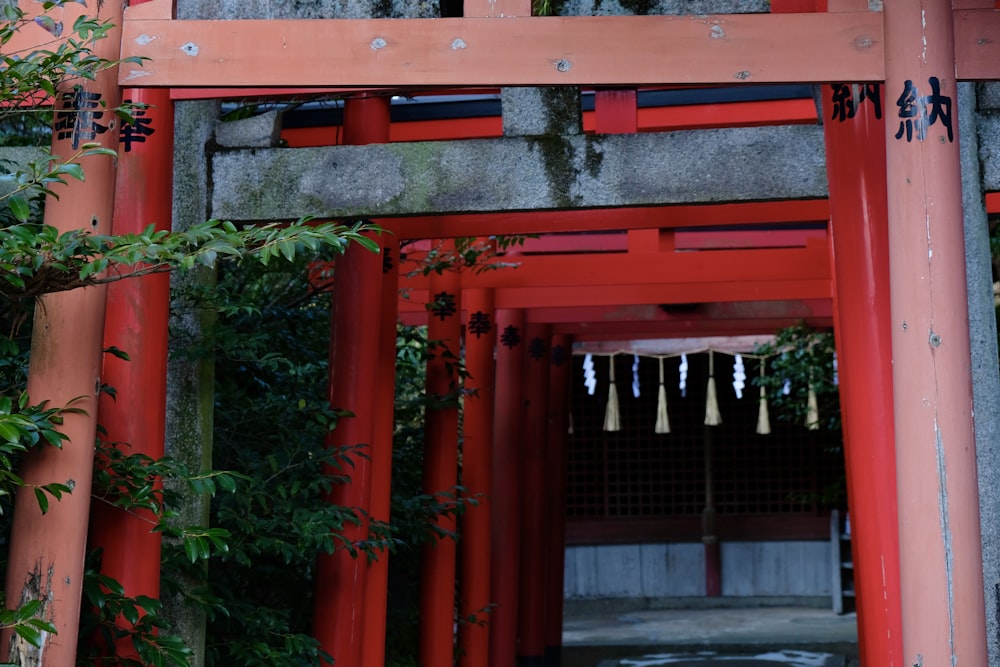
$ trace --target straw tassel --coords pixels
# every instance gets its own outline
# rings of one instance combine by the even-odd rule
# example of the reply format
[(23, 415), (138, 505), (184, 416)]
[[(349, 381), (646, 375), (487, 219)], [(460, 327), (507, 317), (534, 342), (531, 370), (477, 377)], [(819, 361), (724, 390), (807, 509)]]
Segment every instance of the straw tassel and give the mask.
[(609, 356), (609, 378), (610, 382), (609, 387), (609, 392), (603, 429), (604, 431), (613, 432), (621, 431), (620, 422), (619, 405), (614, 372), (614, 355)]
[(657, 434), (670, 434), (670, 428), (669, 417), (667, 407), (667, 398), (664, 383), (664, 378), (663, 357), (659, 358), (659, 383), (657, 407), (657, 413), (654, 431)]
[(760, 394), (758, 416), (756, 431), (757, 434), (763, 435), (767, 435), (771, 433), (771, 429), (769, 419), (769, 413), (765, 389), (762, 385), (760, 388)]
[[(762, 382), (760, 388), (759, 397), (759, 406), (756, 433), (762, 435), (767, 435), (771, 433), (771, 429), (769, 419), (769, 413), (766, 395), (766, 389)], [(764, 377), (765, 361), (762, 359), (760, 375), (763, 380)]]
[(706, 408), (704, 424), (712, 426), (721, 425), (722, 421), (717, 399), (717, 394), (714, 373), (714, 361), (713, 354), (710, 350), (709, 355), (709, 375), (707, 389)]
[(819, 422), (818, 403), (816, 394), (811, 382), (808, 387), (807, 408), (807, 413), (805, 426), (809, 430), (819, 430)]

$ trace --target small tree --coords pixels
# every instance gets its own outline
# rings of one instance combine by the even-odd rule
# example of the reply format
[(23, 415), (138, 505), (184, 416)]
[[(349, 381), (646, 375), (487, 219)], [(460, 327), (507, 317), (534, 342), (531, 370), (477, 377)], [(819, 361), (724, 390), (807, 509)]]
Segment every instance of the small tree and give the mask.
[[(214, 267), (223, 261), (269, 264), (323, 248), (342, 253), (351, 242), (375, 250), (375, 245), (361, 234), (365, 225), (312, 224), (308, 219), (292, 224), (239, 228), (225, 221), (210, 221), (181, 233), (158, 231), (151, 226), (139, 234), (121, 235), (99, 234), (84, 230), (60, 231), (39, 221), (48, 201), (75, 196), (70, 184), (84, 181), (84, 165), (114, 159), (116, 152), (95, 142), (80, 142), (69, 155), (54, 155), (48, 147), (54, 115), (48, 104), (79, 82), (91, 81), (120, 63), (100, 55), (96, 45), (110, 34), (112, 24), (86, 15), (65, 26), (54, 10), (75, 4), (64, 0), (49, 0), (39, 3), (40, 14), (29, 17), (12, 2), (0, 6), (0, 144), (37, 145), (38, 157), (21, 161), (4, 160), (0, 165), (0, 316), (13, 336), (3, 345), (0, 373), (7, 382), (0, 389), (0, 499), (7, 501), (27, 484), (17, 473), (19, 460), (43, 447), (61, 447), (67, 438), (61, 431), (64, 417), (82, 411), (76, 405), (52, 405), (24, 393), (24, 365), (31, 353), (23, 335), (30, 330), (30, 313), (38, 297), (161, 272), (187, 269), (199, 265)], [(107, 461), (105, 471), (133, 476), (128, 481), (107, 481), (101, 493), (113, 488), (115, 500), (124, 507), (143, 506), (165, 517), (161, 496), (150, 495), (149, 480), (174, 468), (158, 462), (118, 459)], [(142, 641), (155, 636), (156, 624), (142, 623), (154, 618), (155, 600), (123, 601), (120, 588), (93, 570), (88, 591), (91, 601), (113, 618), (119, 614), (132, 621)], [(42, 602), (31, 600), (14, 609), (0, 611), (0, 626), (12, 628), (20, 641), (39, 648), (56, 629), (45, 613)], [(178, 530), (188, 555), (197, 561), (225, 546), (218, 533), (173, 528), (164, 523), (163, 530)], [(73, 490), (73, 483), (54, 480), (33, 485), (31, 492), (43, 513)], [(49, 45), (15, 53), (8, 46), (27, 25), (39, 26), (53, 38)], [(184, 664), (184, 651), (159, 640), (142, 657), (146, 664)], [(92, 111), (123, 122), (133, 121), (129, 105)], [(231, 478), (190, 473), (191, 483), (206, 489)]]

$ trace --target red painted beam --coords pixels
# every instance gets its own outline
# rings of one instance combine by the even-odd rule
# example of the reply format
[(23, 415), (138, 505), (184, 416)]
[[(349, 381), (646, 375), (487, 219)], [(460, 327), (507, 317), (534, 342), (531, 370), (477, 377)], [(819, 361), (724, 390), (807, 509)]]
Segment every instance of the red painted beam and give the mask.
[(806, 246), (811, 242), (826, 242), (827, 233), (826, 229), (748, 230), (718, 229), (706, 229), (697, 231), (679, 230), (674, 231), (674, 242), (676, 250), (695, 250), (753, 248), (785, 248)]
[(751, 224), (794, 225), (806, 222), (826, 222), (829, 217), (829, 205), (826, 199), (751, 202), (596, 209), (578, 209), (563, 211), (532, 211), (379, 218), (378, 223), (402, 239), (435, 238), (613, 230), (690, 227), (708, 227)]
[(645, 322), (668, 322), (695, 320), (751, 320), (773, 318), (830, 318), (833, 314), (831, 300), (827, 299), (791, 301), (725, 302), (700, 304), (693, 308), (686, 306), (678, 308), (664, 307), (656, 304), (610, 307), (561, 307), (533, 309), (528, 315), (529, 321), (549, 322), (553, 324), (581, 322), (592, 322), (598, 324)]
[[(582, 289), (570, 286), (556, 287), (541, 286), (498, 289), (496, 296), (498, 307), (541, 308), (659, 304), (688, 304), (733, 301), (761, 301), (804, 300), (829, 298), (832, 293), (832, 280), (827, 279), (763, 281), (745, 279), (737, 281), (688, 284), (682, 282), (676, 283), (645, 285), (600, 285)], [(422, 307), (416, 307), (411, 303), (401, 302), (400, 313), (422, 312)], [(408, 290), (410, 299), (421, 299), (427, 293), (417, 289)]]
[[(753, 280), (765, 282), (829, 280), (828, 247), (825, 242), (813, 242), (804, 248), (772, 248), (741, 250), (712, 250), (689, 252), (645, 253), (607, 253), (599, 254), (518, 256), (504, 261), (515, 265), (493, 270), (463, 273), (461, 283), (463, 288), (528, 288), (537, 286), (554, 287), (602, 287), (617, 285), (662, 285), (672, 283), (693, 284)], [(412, 275), (400, 281), (403, 289), (419, 289), (426, 286), (426, 277)]]
[(611, 341), (680, 338), (691, 338), (750, 335), (772, 335), (781, 329), (805, 323), (809, 326), (818, 329), (830, 329), (833, 325), (832, 318), (790, 318), (785, 319), (731, 320), (697, 320), (660, 323), (654, 322), (638, 323), (630, 326), (622, 323), (599, 323), (559, 324), (553, 325), (553, 333), (572, 335), (577, 341)]
[[(555, 333), (576, 334), (587, 339), (632, 339), (702, 335), (734, 335), (746, 333), (770, 333), (804, 321), (815, 328), (829, 328), (833, 326), (831, 302), (826, 299), (785, 302), (706, 303), (689, 313), (681, 312), (669, 315), (655, 305), (628, 306), (624, 307), (538, 308), (527, 312), (529, 321), (552, 323)], [(404, 324), (422, 325), (426, 318), (425, 311), (401, 313), (400, 319)]]
[[(720, 83), (724, 84), (850, 80), (877, 81), (884, 77), (880, 13), (859, 12), (830, 15), (802, 14), (741, 14), (706, 16), (605, 16), (418, 19), (321, 19), (266, 21), (169, 20), (169, 3), (156, 2), (163, 16), (143, 19), (130, 12), (123, 28), (122, 57), (137, 56), (149, 59), (142, 66), (122, 67), (120, 84), (166, 87), (257, 86), (445, 87), (524, 85), (590, 85), (617, 86)], [(314, 54), (330, 43), (338, 44), (338, 58), (316, 60)]]
[(560, 288), (510, 288), (497, 290), (497, 307), (511, 307), (512, 303), (524, 308), (534, 308), (561, 304), (565, 306), (604, 305), (619, 305), (629, 302), (636, 304), (660, 303), (667, 304), (700, 303), (723, 301), (753, 301), (824, 298), (831, 293), (832, 284), (830, 279), (795, 281), (763, 281), (751, 282), (741, 281), (697, 284), (688, 286), (682, 283), (667, 285), (637, 285), (626, 288), (619, 286), (602, 286), (579, 290)]
[[(738, 321), (742, 322), (814, 319), (831, 320), (833, 313), (832, 304), (829, 298), (807, 300), (731, 302), (705, 302), (692, 307), (685, 305), (678, 308), (664, 307), (658, 304), (565, 307), (561, 305), (535, 308), (527, 313), (527, 320), (534, 322), (544, 322), (556, 325), (574, 325), (598, 327), (641, 326), (647, 323), (651, 326), (669, 325), (686, 322), (711, 321)], [(419, 317), (426, 317), (422, 306), (418, 310), (411, 301), (400, 301), (410, 308), (402, 315), (408, 324), (414, 324)]]
[[(793, 124), (813, 124), (817, 123), (815, 103), (808, 99), (796, 99), (644, 108), (638, 108), (636, 131), (659, 132), (687, 129), (701, 129)], [(502, 133), (502, 118), (498, 115), (441, 120), (393, 122), (390, 129), (390, 142), (434, 141), (500, 137)], [(341, 126), (332, 126), (282, 129), (281, 136), (289, 147), (306, 147), (339, 145), (343, 143)], [(595, 112), (583, 112), (583, 128), (586, 133), (597, 133), (597, 117)], [(212, 89), (223, 93), (226, 89)]]
[[(393, 123), (390, 128), (390, 142), (402, 142), (489, 138), (502, 136), (502, 120), (500, 116), (487, 116), (443, 120), (409, 121)], [(341, 129), (338, 125), (320, 127), (282, 129), (281, 136), (290, 148), (342, 145)]]

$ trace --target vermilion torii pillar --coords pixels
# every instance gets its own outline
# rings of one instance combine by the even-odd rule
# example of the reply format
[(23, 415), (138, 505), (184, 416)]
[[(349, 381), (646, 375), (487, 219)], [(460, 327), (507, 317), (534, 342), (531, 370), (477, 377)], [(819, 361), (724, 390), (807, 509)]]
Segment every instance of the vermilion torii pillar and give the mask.
[[(332, 407), (351, 411), (354, 415), (341, 418), (327, 440), (330, 447), (373, 446), (375, 431), (377, 378), (382, 289), (382, 256), (352, 244), (336, 262), (332, 300), (331, 345), (329, 401)], [(323, 649), (333, 657), (338, 665), (361, 665), (367, 560), (363, 553), (354, 558), (346, 549), (338, 548), (335, 553), (318, 558), (316, 573), (313, 630)], [(389, 116), (389, 98), (376, 96), (351, 97), (345, 103), (344, 126), (345, 144), (384, 143), (388, 138)], [(330, 501), (360, 511), (360, 526), (345, 526), (344, 537), (353, 541), (367, 540), (368, 522), (365, 516), (370, 512), (372, 471), (368, 451), (352, 456), (353, 466), (350, 470), (329, 470), (330, 474), (348, 474), (350, 483), (338, 485), (331, 494)]]
[(545, 627), (547, 592), (545, 582), (547, 545), (546, 504), (546, 475), (550, 349), (550, 327), (544, 324), (530, 323), (525, 326), (525, 365), (523, 381), (525, 410), (524, 421), (524, 433), (520, 445), (521, 484), (521, 524), (519, 594), (518, 603), (518, 666), (523, 667), (540, 667), (544, 664), (545, 650)]
[(464, 496), (477, 504), (466, 507), (461, 520), (461, 539), (459, 545), (459, 611), (458, 664), (462, 667), (487, 667), (489, 658), (490, 586), (491, 511), (494, 390), (494, 347), (496, 343), (496, 321), (493, 289), (470, 289), (464, 291), (462, 298), (466, 315), (465, 334), (465, 365), (469, 376), (465, 381), (461, 478)]
[(491, 594), (493, 605), (490, 626), (490, 666), (509, 667), (516, 664), (519, 563), (519, 546), (521, 537), (519, 468), (520, 442), (523, 436), (522, 378), (525, 341), (523, 310), (497, 309), (497, 336), (494, 428), (491, 565)]
[(902, 666), (902, 633), (899, 597), (899, 557), (897, 521), (889, 292), (888, 242), (886, 207), (884, 94), (880, 84), (834, 84), (821, 87), (832, 224), (831, 228), (837, 313), (836, 332), (852, 541), (860, 652), (863, 664)]
[[(427, 364), (426, 388), (429, 398), (449, 396), (456, 401), (450, 405), (427, 408), (425, 412), (424, 435), (424, 493), (438, 498), (444, 503), (452, 499), (446, 495), (453, 492), (458, 483), (458, 450), (459, 418), (457, 400), (460, 379), (453, 369), (460, 359), (461, 317), (461, 290), (459, 269), (430, 274), (430, 295), (428, 329), (432, 357)], [(420, 639), (419, 656), (421, 665), (452, 665), (455, 647), (454, 626), (456, 559), (457, 546), (453, 538), (440, 537), (424, 548), (420, 587)], [(454, 516), (437, 518), (439, 529), (454, 533), (457, 526)], [(455, 249), (454, 240), (442, 241), (443, 252)]]
[[(387, 234), (382, 236), (382, 288), (378, 351), (377, 382), (375, 402), (375, 428), (370, 462), (372, 473), (371, 516), (374, 521), (388, 522), (390, 518), (395, 396), (395, 376), (398, 308), (399, 244), (395, 236)], [(366, 667), (383, 667), (385, 648), (389, 550), (385, 549), (380, 552), (376, 561), (370, 563), (367, 578), (363, 621), (364, 627), (361, 666)]]
[(888, 217), (891, 293), (891, 319), (904, 665), (986, 665), (986, 651), (978, 493), (972, 417), (971, 371), (959, 155), (952, 5), (948, 0), (885, 3), (884, 14)]
[(550, 354), (551, 363), (548, 390), (548, 414), (546, 452), (546, 493), (545, 502), (547, 521), (547, 544), (545, 584), (546, 592), (545, 621), (545, 667), (559, 667), (561, 661), (563, 618), (566, 517), (566, 475), (572, 357), (572, 339), (566, 335), (552, 336)]
[[(20, 664), (25, 660), (50, 667), (73, 667), (76, 655), (97, 418), (97, 393), (100, 382), (106, 289), (101, 286), (42, 296), (35, 310), (27, 393), (34, 405), (46, 400), (51, 408), (72, 404), (86, 413), (67, 414), (60, 430), (68, 438), (59, 449), (45, 444), (30, 450), (22, 460), (18, 472), (25, 483), (16, 496), (6, 584), (6, 606), (14, 609), (32, 600), (42, 601), (41, 617), (54, 623), (58, 634), (46, 634), (41, 648), (32, 647), (8, 630), (2, 633), (3, 658)], [(52, 153), (67, 160), (87, 142), (96, 142), (114, 151), (118, 145), (117, 117), (109, 110), (119, 105), (120, 91), (117, 85), (117, 66), (99, 72), (94, 80), (74, 80), (59, 87), (54, 112), (57, 129), (53, 132)], [(81, 230), (102, 234), (111, 232), (116, 162), (105, 155), (81, 160), (87, 179), (54, 188), (60, 197), (46, 200), (44, 222), (62, 231)], [(123, 4), (89, 1), (84, 4), (71, 3), (51, 9), (51, 16), (69, 28), (80, 15), (94, 16), (120, 27)], [(43, 515), (35, 498), (35, 487), (55, 482), (71, 487), (73, 492), (52, 503)], [(112, 28), (107, 37), (91, 45), (94, 56), (115, 61), (120, 55), (120, 31)], [(51, 38), (29, 21), (24, 30), (38, 30), (40, 43)]]
[[(117, 399), (101, 395), (98, 419), (107, 432), (106, 439), (117, 446), (125, 455), (142, 454), (158, 460), (164, 454), (170, 277), (162, 272), (109, 285), (104, 340), (105, 347), (115, 346), (128, 354), (128, 362), (108, 353), (103, 364), (103, 382), (117, 390)], [(124, 91), (124, 96), (140, 106), (133, 111), (135, 122), (122, 128), (113, 227), (114, 234), (139, 233), (150, 223), (161, 229), (170, 229), (172, 210), (173, 104), (166, 89), (137, 89)], [(121, 510), (98, 496), (92, 503), (89, 549), (103, 549), (101, 572), (121, 583), (127, 597), (146, 596), (159, 599), (160, 584), (161, 534), (153, 531), (156, 519), (146, 510)], [(111, 655), (137, 657), (132, 641), (124, 639), (112, 647), (101, 647)]]

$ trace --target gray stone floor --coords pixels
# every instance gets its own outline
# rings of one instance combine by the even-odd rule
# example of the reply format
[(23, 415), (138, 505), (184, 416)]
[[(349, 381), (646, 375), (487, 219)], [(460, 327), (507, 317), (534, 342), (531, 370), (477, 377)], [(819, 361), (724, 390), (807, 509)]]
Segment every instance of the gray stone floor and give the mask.
[(565, 619), (563, 637), (563, 667), (688, 667), (718, 664), (728, 667), (772, 666), (793, 667), (842, 667), (856, 661), (857, 647), (856, 615), (852, 614), (837, 615), (825, 609), (797, 607), (756, 607), (743, 609), (676, 609), (609, 614), (572, 616)]

